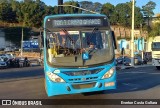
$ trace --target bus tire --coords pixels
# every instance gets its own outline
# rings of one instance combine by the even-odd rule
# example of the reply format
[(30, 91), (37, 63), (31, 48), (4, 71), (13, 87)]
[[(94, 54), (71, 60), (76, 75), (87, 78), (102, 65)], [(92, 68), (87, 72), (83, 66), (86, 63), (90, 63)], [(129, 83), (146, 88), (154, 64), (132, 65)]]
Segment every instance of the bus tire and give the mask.
[(160, 70), (160, 66), (156, 66), (157, 70)]

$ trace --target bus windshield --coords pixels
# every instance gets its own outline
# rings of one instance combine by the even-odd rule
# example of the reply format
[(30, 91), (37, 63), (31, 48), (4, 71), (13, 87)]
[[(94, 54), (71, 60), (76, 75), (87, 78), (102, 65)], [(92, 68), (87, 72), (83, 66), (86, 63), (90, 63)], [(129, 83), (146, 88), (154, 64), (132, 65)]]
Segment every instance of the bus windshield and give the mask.
[[(46, 36), (47, 42), (46, 40), (47, 54), (47, 59), (50, 66), (67, 67), (76, 67), (89, 66), (96, 65), (109, 62), (109, 61), (113, 60), (114, 56), (113, 49), (113, 45), (111, 37), (111, 34), (109, 30), (96, 30), (98, 29), (89, 30), (83, 31), (85, 30), (73, 31), (68, 31), (64, 29), (61, 29), (58, 31), (51, 32), (51, 31), (46, 32)], [(86, 58), (84, 57), (87, 56)]]
[(160, 51), (160, 42), (152, 42), (152, 50), (155, 51), (157, 50)]

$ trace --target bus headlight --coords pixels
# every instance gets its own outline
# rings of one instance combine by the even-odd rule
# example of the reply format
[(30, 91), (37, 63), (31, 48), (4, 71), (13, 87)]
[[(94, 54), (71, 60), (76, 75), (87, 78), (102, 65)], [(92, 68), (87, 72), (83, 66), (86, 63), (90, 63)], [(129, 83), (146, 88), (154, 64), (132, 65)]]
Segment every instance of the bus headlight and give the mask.
[(103, 75), (102, 79), (110, 78), (113, 74), (115, 69), (113, 66), (112, 68)]
[(47, 75), (51, 81), (56, 82), (65, 82), (62, 78), (55, 74), (51, 72), (47, 72)]

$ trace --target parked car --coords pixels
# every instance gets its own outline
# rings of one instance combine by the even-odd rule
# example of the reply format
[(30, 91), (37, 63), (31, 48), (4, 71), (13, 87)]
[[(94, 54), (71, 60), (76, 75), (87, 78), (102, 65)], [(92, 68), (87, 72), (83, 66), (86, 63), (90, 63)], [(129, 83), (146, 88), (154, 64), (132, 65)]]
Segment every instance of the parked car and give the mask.
[(9, 59), (11, 59), (15, 58), (15, 54), (9, 53), (7, 53), (6, 56), (8, 56)]
[(9, 63), (9, 67), (16, 68), (20, 67), (20, 63), (18, 58), (12, 58), (14, 59), (10, 59), (8, 65)]
[(4, 54), (0, 54), (0, 58), (4, 60), (9, 58)]
[[(126, 56), (124, 56), (124, 60), (123, 61), (123, 56), (121, 56), (116, 59), (117, 65), (120, 64), (124, 64), (126, 66), (131, 66), (131, 58), (130, 58)], [(143, 59), (139, 56), (135, 56), (137, 57), (134, 57), (134, 64), (136, 65), (140, 65), (147, 64), (147, 61), (145, 59), (141, 60)]]
[(6, 52), (10, 52), (14, 51), (14, 49), (10, 47), (7, 47), (3, 50)]
[(0, 68), (7, 68), (7, 64), (4, 60), (4, 59), (0, 57)]
[(117, 64), (116, 62), (117, 66), (119, 64), (129, 65), (131, 63), (131, 59), (129, 57), (125, 56), (123, 56), (125, 57), (121, 56), (116, 59)]
[(16, 57), (12, 54), (0, 54), (0, 57), (10, 59), (12, 59)]
[(124, 65), (127, 66), (131, 66), (131, 59), (129, 57), (125, 57), (124, 60)]

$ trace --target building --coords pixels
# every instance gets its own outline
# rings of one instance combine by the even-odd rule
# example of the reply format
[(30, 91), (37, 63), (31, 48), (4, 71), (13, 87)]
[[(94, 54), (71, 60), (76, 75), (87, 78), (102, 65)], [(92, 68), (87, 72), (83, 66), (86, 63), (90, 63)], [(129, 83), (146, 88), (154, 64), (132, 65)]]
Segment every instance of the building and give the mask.
[[(112, 30), (114, 31), (115, 36), (117, 40), (117, 47), (116, 54), (120, 54), (121, 53), (121, 49), (124, 48), (127, 55), (128, 53), (130, 56), (131, 50), (131, 29), (125, 28), (124, 27), (112, 26)], [(135, 30), (134, 33), (134, 46), (135, 44), (134, 48), (134, 52), (139, 52), (143, 50), (146, 50), (146, 46), (145, 42), (147, 35), (148, 35), (146, 31)]]

